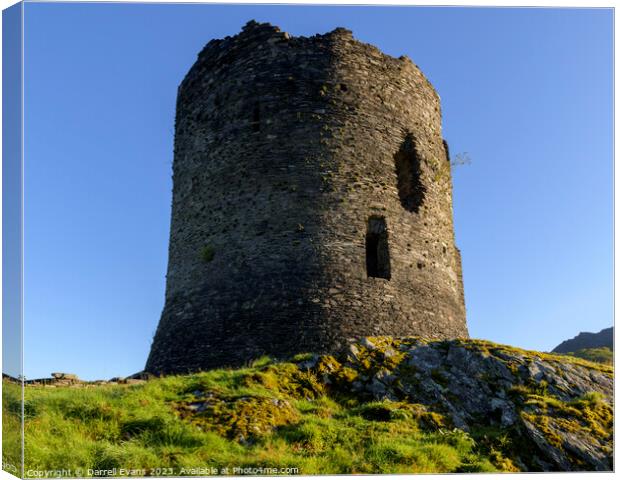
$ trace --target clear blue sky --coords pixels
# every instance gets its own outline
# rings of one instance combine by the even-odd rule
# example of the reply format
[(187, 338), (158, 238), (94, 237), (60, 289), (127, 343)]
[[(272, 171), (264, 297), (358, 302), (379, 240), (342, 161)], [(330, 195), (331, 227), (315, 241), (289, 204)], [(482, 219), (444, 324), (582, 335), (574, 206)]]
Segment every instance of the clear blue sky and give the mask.
[(207, 41), (237, 33), (250, 18), (275, 24), (293, 35), (313, 35), (341, 26), (351, 29), (359, 40), (373, 44), (392, 56), (408, 55), (420, 66), (442, 97), (444, 134), (453, 153), (467, 151), (473, 162), (454, 171), (454, 209), (457, 244), (462, 250), (469, 331), (471, 336), (544, 351), (581, 331), (597, 331), (612, 324), (612, 172), (613, 166), (612, 93), (612, 10), (576, 9), (489, 9), (461, 8), (56, 4), (31, 4), (25, 9), (25, 198), (25, 375), (30, 378), (65, 370), (89, 379), (131, 374), (142, 369), (163, 307), (171, 194), (174, 111), (177, 86)]

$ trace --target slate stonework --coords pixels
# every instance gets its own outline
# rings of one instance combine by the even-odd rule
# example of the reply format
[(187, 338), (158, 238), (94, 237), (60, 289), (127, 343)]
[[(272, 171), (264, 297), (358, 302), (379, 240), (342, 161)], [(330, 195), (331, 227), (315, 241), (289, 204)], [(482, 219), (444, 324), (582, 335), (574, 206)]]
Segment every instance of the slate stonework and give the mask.
[(440, 98), (418, 67), (406, 57), (394, 58), (354, 39), (350, 31), (340, 28), (323, 35), (295, 38), (271, 25), (249, 22), (238, 35), (208, 42), (178, 89), (173, 175), (173, 203), (165, 306), (145, 370), (154, 373), (179, 373), (223, 366), (236, 366), (264, 354), (282, 358), (298, 352), (329, 352), (341, 350), (349, 340), (371, 335), (420, 335), (436, 338), (467, 337), (460, 254), (454, 243), (450, 162), (441, 132)]

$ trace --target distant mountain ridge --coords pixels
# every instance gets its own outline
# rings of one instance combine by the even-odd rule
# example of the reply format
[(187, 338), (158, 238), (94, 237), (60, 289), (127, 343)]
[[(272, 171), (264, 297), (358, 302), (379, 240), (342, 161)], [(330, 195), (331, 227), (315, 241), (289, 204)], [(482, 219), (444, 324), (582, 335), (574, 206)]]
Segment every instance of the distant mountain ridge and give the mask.
[(597, 333), (586, 332), (582, 332), (574, 338), (564, 341), (554, 348), (551, 352), (558, 353), (563, 353), (576, 352), (583, 349), (606, 347), (613, 351), (613, 327), (609, 327)]

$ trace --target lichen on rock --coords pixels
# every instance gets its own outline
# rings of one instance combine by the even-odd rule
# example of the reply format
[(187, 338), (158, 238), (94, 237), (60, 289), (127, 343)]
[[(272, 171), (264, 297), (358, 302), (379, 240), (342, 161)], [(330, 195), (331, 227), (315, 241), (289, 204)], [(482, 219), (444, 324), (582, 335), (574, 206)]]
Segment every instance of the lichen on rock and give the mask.
[[(421, 405), (442, 419), (436, 426), (443, 422), (476, 436), (491, 429), (506, 429), (514, 438), (512, 443), (521, 446), (521, 451), (504, 447), (504, 454), (512, 456), (512, 462), (524, 470), (611, 470), (613, 446), (612, 413), (613, 371), (611, 367), (575, 358), (529, 351), (478, 340), (434, 340), (415, 338), (370, 337), (350, 345), (348, 354), (340, 364), (337, 360), (329, 360), (329, 365), (338, 365), (326, 373), (322, 367), (321, 375), (324, 382), (363, 399), (388, 402), (364, 411), (385, 417), (405, 411), (397, 405)], [(346, 369), (352, 382), (343, 381), (341, 372)], [(530, 442), (537, 448), (525, 447)]]
[[(278, 432), (290, 440), (300, 438), (299, 448), (324, 452), (330, 448), (315, 430), (324, 418), (325, 428), (333, 422), (346, 425), (360, 421), (378, 425), (382, 423), (414, 432), (437, 432), (445, 440), (451, 435), (459, 442), (472, 442), (474, 451), (489, 458), (496, 468), (506, 471), (534, 471), (611, 470), (613, 452), (612, 367), (577, 358), (533, 352), (480, 340), (439, 340), (420, 338), (367, 337), (352, 343), (342, 355), (298, 355), (287, 362), (260, 361), (233, 374), (213, 373), (214, 378), (228, 378), (229, 389), (219, 390), (205, 380), (174, 407), (182, 418), (200, 427), (245, 444)], [(367, 427), (357, 423), (360, 436)]]
[(271, 397), (266, 397), (245, 395), (241, 396), (227, 395), (219, 395), (213, 392), (206, 392), (194, 401), (184, 402), (177, 405), (177, 409), (181, 417), (189, 420), (201, 428), (212, 430), (224, 436), (243, 442), (249, 442), (256, 438), (268, 433), (276, 427), (293, 423), (298, 419), (298, 413), (288, 400)]

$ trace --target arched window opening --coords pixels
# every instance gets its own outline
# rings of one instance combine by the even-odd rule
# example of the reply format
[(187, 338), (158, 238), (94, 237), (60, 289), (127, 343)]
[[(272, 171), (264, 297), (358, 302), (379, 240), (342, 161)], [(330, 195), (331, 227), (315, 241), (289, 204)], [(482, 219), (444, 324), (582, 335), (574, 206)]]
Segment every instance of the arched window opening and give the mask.
[(399, 150), (394, 156), (397, 179), (398, 192), (401, 204), (406, 210), (417, 213), (423, 203), (425, 194), (425, 188), (421, 181), (421, 169), (420, 164), (421, 160), (416, 148), (415, 141), (410, 133), (406, 137)]
[(390, 258), (389, 251), (387, 225), (384, 217), (378, 216), (372, 216), (368, 219), (366, 239), (366, 264), (368, 277), (383, 278), (389, 280), (391, 277)]

